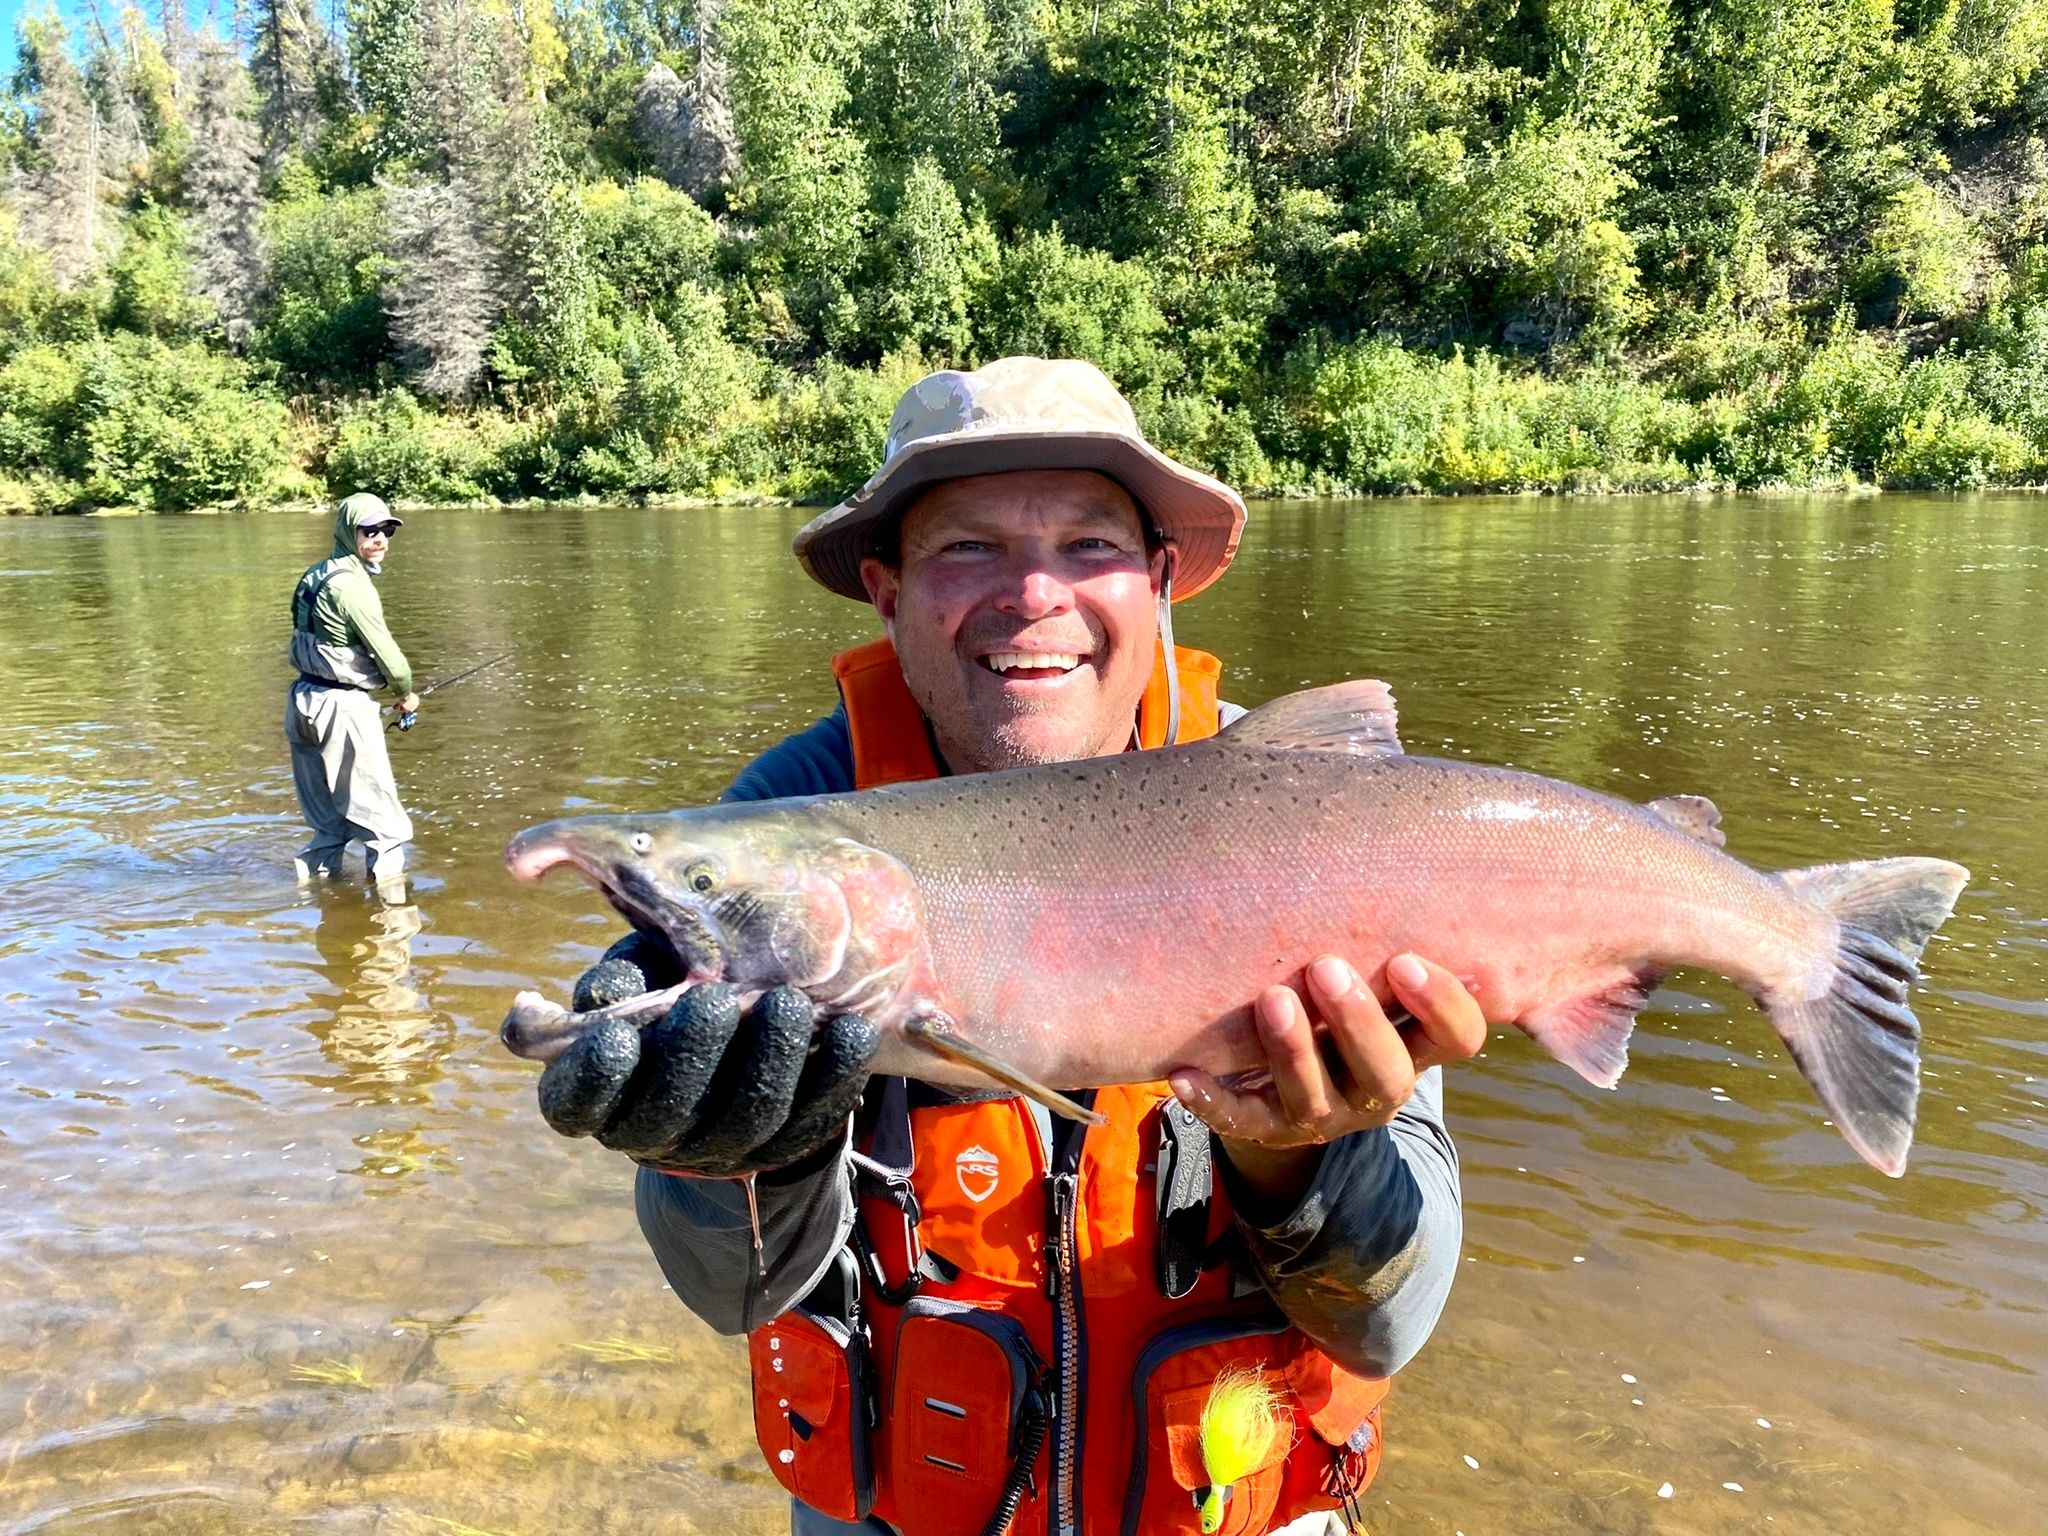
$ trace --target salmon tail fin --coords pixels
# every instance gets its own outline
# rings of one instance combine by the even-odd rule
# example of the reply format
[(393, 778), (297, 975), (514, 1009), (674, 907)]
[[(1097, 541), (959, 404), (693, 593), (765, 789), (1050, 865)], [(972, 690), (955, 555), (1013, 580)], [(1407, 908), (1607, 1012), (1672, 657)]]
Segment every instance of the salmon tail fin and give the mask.
[(903, 1025), (904, 1034), (913, 1045), (953, 1065), (970, 1069), (1045, 1106), (1052, 1113), (1091, 1125), (1104, 1124), (1104, 1117), (1028, 1076), (964, 1038), (946, 1017), (928, 1014), (912, 1018)]
[(1918, 979), (1917, 959), (1931, 936), (1948, 917), (1969, 876), (1960, 865), (1929, 858), (1900, 858), (1788, 870), (1776, 877), (1793, 893), (1828, 910), (1840, 926), (1829, 984), (1818, 995), (1794, 998), (1781, 989), (1767, 990), (1760, 999), (1780, 1037), (1853, 1148), (1872, 1166), (1894, 1178), (1903, 1173), (1912, 1139), (1918, 1094), (1920, 1025), (1908, 1002), (1909, 987)]

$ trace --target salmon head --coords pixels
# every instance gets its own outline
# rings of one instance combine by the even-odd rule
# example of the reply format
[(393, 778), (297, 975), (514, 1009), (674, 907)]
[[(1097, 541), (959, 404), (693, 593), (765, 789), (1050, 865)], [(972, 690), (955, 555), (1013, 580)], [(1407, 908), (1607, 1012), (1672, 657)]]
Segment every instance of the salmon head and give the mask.
[(909, 870), (887, 854), (784, 812), (749, 806), (722, 806), (659, 815), (579, 817), (550, 822), (522, 831), (506, 849), (507, 866), (519, 880), (535, 881), (562, 864), (576, 869), (636, 928), (665, 935), (685, 966), (687, 983), (722, 980), (746, 990), (790, 986), (840, 1010), (881, 1008), (909, 983), (928, 975), (921, 900)]

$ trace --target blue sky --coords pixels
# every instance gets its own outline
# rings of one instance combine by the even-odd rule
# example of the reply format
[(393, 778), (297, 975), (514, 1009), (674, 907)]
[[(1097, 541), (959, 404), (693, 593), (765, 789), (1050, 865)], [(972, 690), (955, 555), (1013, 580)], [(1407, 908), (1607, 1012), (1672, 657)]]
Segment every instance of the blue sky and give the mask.
[[(16, 60), (16, 39), (19, 22), (23, 16), (45, 14), (51, 7), (50, 0), (0, 0), (0, 75), (11, 76)], [(83, 0), (56, 0), (55, 8), (69, 26), (75, 39), (81, 35), (89, 23), (92, 7)], [(224, 21), (232, 9), (232, 0), (183, 0), (195, 28), (204, 21), (210, 10)], [(99, 14), (110, 30), (117, 26), (125, 0), (99, 0)], [(132, 0), (145, 12), (154, 27), (159, 24), (163, 0)]]

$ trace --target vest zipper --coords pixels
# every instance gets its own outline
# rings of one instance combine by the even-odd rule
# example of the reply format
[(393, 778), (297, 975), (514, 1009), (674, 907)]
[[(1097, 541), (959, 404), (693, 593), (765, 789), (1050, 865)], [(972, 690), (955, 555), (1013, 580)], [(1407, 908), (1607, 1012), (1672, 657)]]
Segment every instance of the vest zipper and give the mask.
[(1078, 1530), (1078, 1446), (1081, 1412), (1081, 1301), (1078, 1282), (1076, 1215), (1078, 1176), (1072, 1172), (1048, 1175), (1050, 1260), (1047, 1270), (1047, 1292), (1054, 1305), (1054, 1339), (1059, 1396), (1054, 1443), (1054, 1526), (1057, 1536), (1073, 1536)]

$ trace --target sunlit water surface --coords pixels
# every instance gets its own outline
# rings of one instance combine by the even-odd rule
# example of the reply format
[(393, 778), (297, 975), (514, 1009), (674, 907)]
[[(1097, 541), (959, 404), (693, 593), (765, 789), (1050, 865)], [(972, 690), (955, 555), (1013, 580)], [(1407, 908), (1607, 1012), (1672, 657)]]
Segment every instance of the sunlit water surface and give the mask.
[[(797, 512), (588, 510), (418, 515), (399, 539), (384, 595), (395, 628), (426, 677), (508, 650), (513, 660), (436, 698), (393, 751), (419, 830), (413, 904), (385, 910), (351, 887), (301, 893), (286, 866), (300, 839), (281, 733), (287, 591), (328, 542), (324, 517), (0, 522), (0, 1531), (774, 1532), (785, 1506), (748, 1440), (742, 1356), (675, 1303), (635, 1230), (624, 1160), (548, 1134), (532, 1108), (533, 1068), (502, 1053), (493, 1032), (515, 988), (561, 990), (619, 926), (580, 886), (514, 887), (499, 852), (520, 825), (565, 812), (701, 803), (753, 755), (829, 706), (828, 651), (871, 634), (867, 612), (812, 588), (784, 553)], [(1960, 859), (1975, 876), (1927, 963), (1925, 1089), (1912, 1172), (1895, 1183), (1865, 1169), (1831, 1130), (1758, 1013), (1721, 981), (1684, 975), (1645, 1018), (1621, 1091), (1603, 1094), (1507, 1034), (1449, 1086), (1468, 1199), (1467, 1260), (1445, 1320), (1394, 1396), (1374, 1527), (1381, 1532), (2015, 1532), (2041, 1529), (2048, 1446), (2048, 876), (2048, 502), (1451, 501), (1258, 507), (1238, 570), (1182, 612), (1183, 639), (1223, 651), (1235, 700), (1371, 673), (1396, 684), (1410, 749), (1510, 763), (1631, 796), (1702, 791), (1723, 807), (1734, 851), (1766, 867), (1913, 851)]]

